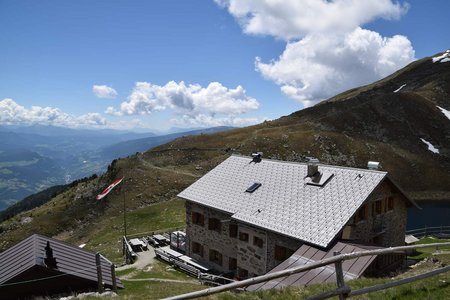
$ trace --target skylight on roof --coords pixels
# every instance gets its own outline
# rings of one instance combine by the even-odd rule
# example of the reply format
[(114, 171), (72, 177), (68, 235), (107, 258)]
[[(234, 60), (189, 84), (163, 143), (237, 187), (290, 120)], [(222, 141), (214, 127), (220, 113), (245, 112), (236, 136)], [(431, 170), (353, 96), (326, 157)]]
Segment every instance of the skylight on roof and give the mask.
[(252, 193), (258, 189), (262, 184), (260, 183), (254, 182), (256, 183), (254, 183), (249, 187), (245, 190), (247, 191), (245, 192)]

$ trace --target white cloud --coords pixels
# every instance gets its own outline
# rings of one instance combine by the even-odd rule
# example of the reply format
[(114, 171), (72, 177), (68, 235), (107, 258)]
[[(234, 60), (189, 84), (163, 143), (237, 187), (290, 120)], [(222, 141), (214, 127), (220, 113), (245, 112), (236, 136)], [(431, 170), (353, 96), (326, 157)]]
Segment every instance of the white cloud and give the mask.
[(149, 114), (155, 111), (159, 111), (167, 109), (172, 109), (175, 113), (193, 116), (201, 114), (210, 114), (208, 115), (223, 114), (229, 115), (242, 114), (259, 108), (259, 102), (255, 99), (246, 95), (245, 91), (240, 85), (234, 89), (228, 88), (217, 82), (211, 82), (207, 87), (203, 87), (197, 84), (190, 84), (186, 85), (183, 81), (179, 83), (172, 81), (163, 86), (156, 85), (146, 82), (137, 82), (132, 92), (129, 96), (126, 101), (121, 104), (119, 112), (112, 107), (107, 108), (106, 113), (114, 115), (136, 115)]
[(172, 119), (170, 122), (176, 126), (185, 127), (207, 127), (228, 126), (239, 127), (252, 125), (260, 123), (268, 119), (265, 118), (242, 118), (234, 116), (220, 117), (216, 117), (209, 115), (199, 114), (194, 116), (188, 115), (182, 115), (181, 117)]
[(18, 104), (14, 100), (6, 98), (0, 101), (0, 124), (6, 124), (10, 125), (15, 124), (34, 124), (51, 125), (69, 127), (102, 127), (108, 124), (105, 119), (98, 113), (90, 113), (79, 116), (73, 116), (63, 112), (57, 108), (48, 107), (32, 106), (30, 110)]
[(116, 90), (106, 85), (93, 85), (92, 91), (98, 98), (111, 99), (115, 99), (118, 94)]
[(382, 37), (379, 33), (361, 28), (360, 26), (379, 18), (390, 19), (398, 19), (409, 9), (407, 4), (394, 3), (390, 0), (336, 0), (332, 1), (318, 0), (286, 0), (281, 2), (276, 0), (249, 1), (241, 0), (231, 0), (223, 1), (215, 0), (220, 5), (228, 9), (229, 13), (237, 19), (246, 34), (268, 35), (287, 40), (286, 48), (278, 59), (266, 63), (257, 58), (255, 62), (255, 68), (264, 78), (274, 81), (287, 96), (308, 106), (350, 88), (369, 83), (386, 76), (414, 60), (414, 50), (409, 40), (404, 36)]
[(288, 40), (301, 38), (309, 34), (315, 33), (338, 32), (348, 32), (361, 25), (379, 18), (390, 19), (397, 19), (409, 9), (407, 4), (394, 3), (390, 0), (336, 0), (332, 1), (320, 0), (261, 0), (257, 1), (237, 0), (214, 0), (221, 6), (227, 8), (229, 13), (234, 16), (247, 34), (256, 34), (269, 35)]
[(407, 37), (397, 35), (391, 38), (384, 38), (376, 32), (357, 27), (353, 32), (342, 35), (316, 34), (308, 36), (297, 42), (288, 43), (282, 55), (275, 61), (264, 63), (257, 59), (255, 65), (257, 70), (267, 79), (272, 80), (278, 84), (283, 92), (290, 98), (303, 102), (307, 106), (351, 88), (372, 82), (388, 75), (414, 60), (414, 51)]

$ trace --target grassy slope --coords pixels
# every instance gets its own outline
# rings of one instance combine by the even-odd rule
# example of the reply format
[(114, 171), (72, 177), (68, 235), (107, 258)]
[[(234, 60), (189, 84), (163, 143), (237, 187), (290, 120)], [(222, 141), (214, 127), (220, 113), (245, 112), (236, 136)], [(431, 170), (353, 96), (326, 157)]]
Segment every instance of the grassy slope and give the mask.
[[(22, 239), (34, 233), (38, 233), (68, 241), (74, 244), (87, 243), (87, 249), (100, 250), (118, 259), (116, 253), (121, 249), (111, 245), (117, 245), (123, 233), (123, 193), (125, 195), (128, 217), (128, 234), (178, 227), (184, 225), (184, 206), (181, 200), (175, 200), (176, 194), (196, 179), (198, 175), (190, 174), (183, 174), (170, 168), (164, 169), (157, 168), (150, 164), (143, 164), (140, 157), (135, 156), (130, 158), (116, 161), (110, 169), (108, 173), (103, 176), (86, 182), (82, 182), (70, 189), (58, 195), (47, 203), (31, 211), (24, 212), (0, 224), (0, 249), (6, 249)], [(100, 191), (114, 178), (118, 178), (125, 177), (122, 187), (116, 189), (102, 201), (95, 201), (95, 195)], [(29, 216), (33, 220), (28, 223), (23, 223)]]

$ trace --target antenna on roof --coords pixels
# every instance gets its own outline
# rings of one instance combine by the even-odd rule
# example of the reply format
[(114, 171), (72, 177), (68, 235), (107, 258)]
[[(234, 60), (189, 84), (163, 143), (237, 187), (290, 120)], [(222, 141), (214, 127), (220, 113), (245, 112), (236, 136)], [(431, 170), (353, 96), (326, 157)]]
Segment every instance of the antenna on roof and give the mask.
[(252, 158), (252, 162), (256, 163), (261, 162), (262, 158), (263, 152), (254, 152), (256, 153), (252, 153), (251, 155), (253, 159)]

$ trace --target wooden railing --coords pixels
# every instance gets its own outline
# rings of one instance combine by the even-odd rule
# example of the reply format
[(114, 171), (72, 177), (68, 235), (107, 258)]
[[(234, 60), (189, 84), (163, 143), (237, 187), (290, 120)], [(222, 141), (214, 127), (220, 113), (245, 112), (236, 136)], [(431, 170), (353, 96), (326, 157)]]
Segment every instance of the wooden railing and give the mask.
[(442, 273), (450, 271), (450, 266), (443, 267), (439, 269), (426, 273), (380, 285), (373, 286), (352, 291), (350, 287), (345, 284), (342, 268), (342, 262), (347, 260), (365, 256), (381, 255), (402, 252), (419, 248), (434, 247), (437, 249), (444, 246), (450, 246), (450, 242), (444, 243), (437, 243), (421, 245), (403, 246), (342, 254), (338, 254), (332, 257), (297, 267), (280, 271), (220, 286), (167, 298), (165, 300), (172, 300), (191, 299), (195, 298), (237, 289), (283, 277), (306, 271), (331, 264), (335, 265), (337, 281), (337, 288), (333, 290), (311, 297), (310, 299), (324, 299), (338, 295), (340, 299), (389, 288), (395, 286), (412, 282)]
[(423, 228), (411, 230), (407, 230), (405, 233), (408, 235), (413, 235), (418, 238), (420, 238), (424, 237), (428, 235), (439, 234), (450, 234), (450, 226), (438, 226), (430, 227), (426, 226)]
[(131, 246), (128, 242), (127, 237), (123, 236), (122, 238), (122, 242), (123, 254), (125, 258), (125, 263), (127, 264), (132, 262), (137, 256), (137, 255), (133, 250)]

